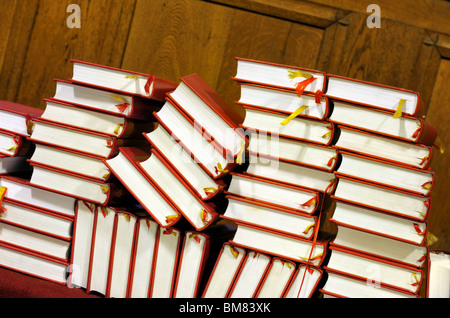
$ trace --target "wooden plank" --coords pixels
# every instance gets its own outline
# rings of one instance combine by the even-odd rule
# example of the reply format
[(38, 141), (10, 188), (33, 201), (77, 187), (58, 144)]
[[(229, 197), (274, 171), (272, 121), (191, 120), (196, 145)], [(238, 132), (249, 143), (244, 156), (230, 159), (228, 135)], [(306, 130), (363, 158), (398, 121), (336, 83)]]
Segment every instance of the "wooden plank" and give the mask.
[(7, 45), (12, 27), (14, 19), (14, 13), (17, 1), (12, 0), (5, 0), (0, 2), (0, 12), (8, 12), (12, 14), (4, 14), (0, 20), (0, 75), (2, 68), (5, 54), (8, 49)]
[(279, 18), (303, 24), (324, 28), (329, 26), (337, 21), (350, 12), (350, 10), (344, 10), (330, 6), (319, 5), (305, 1), (287, 0), (280, 0), (276, 1), (268, 0), (248, 0), (244, 1), (240, 0), (209, 0), (209, 1), (242, 9), (261, 14)]
[[(338, 1), (332, 0), (308, 0), (308, 2), (320, 5), (328, 6), (361, 13), (366, 17), (372, 12), (367, 12), (367, 7), (371, 4), (379, 4), (381, 11), (381, 17), (417, 27), (439, 33), (450, 35), (450, 2), (437, 0), (401, 0), (397, 1), (387, 0), (342, 0)], [(381, 28), (387, 27), (382, 24)]]
[(428, 217), (429, 231), (438, 238), (438, 242), (431, 246), (431, 248), (439, 249), (450, 250), (450, 238), (448, 231), (450, 224), (450, 202), (448, 199), (448, 186), (450, 178), (450, 168), (448, 159), (450, 148), (450, 114), (448, 110), (450, 103), (450, 92), (447, 85), (450, 81), (450, 60), (442, 59), (440, 65), (427, 115), (426, 120), (438, 128), (439, 137), (445, 150), (443, 155), (433, 147), (434, 152), (432, 164), (432, 170), (434, 171), (436, 178), (435, 184), (431, 195), (432, 203), (429, 219)]
[(66, 21), (70, 14), (66, 12), (68, 3), (54, 0), (31, 0), (17, 2), (14, 18), (15, 23), (11, 28), (0, 81), (0, 98), (42, 108), (44, 107), (42, 99), (48, 97), (53, 96), (55, 87), (53, 78), (69, 78), (72, 74), (72, 66), (69, 60), (73, 58), (114, 66), (120, 66), (128, 33), (129, 26), (133, 15), (134, 1), (124, 0), (100, 0), (93, 2), (86, 0), (71, 1), (70, 3), (79, 4), (81, 11), (81, 28), (68, 28)]

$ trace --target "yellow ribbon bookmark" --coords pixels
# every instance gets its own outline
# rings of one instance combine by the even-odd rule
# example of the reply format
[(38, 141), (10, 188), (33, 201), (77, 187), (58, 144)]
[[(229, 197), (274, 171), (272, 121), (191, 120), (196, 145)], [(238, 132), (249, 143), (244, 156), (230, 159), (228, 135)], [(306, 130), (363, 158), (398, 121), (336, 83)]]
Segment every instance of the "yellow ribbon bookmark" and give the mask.
[(296, 117), (304, 111), (308, 106), (307, 105), (303, 105), (300, 107), (280, 123), (281, 125), (285, 125), (289, 123), (292, 119)]
[(109, 187), (107, 186), (100, 186), (101, 189), (103, 193), (107, 193), (109, 191)]
[(443, 143), (439, 136), (437, 136), (435, 141), (434, 146), (438, 148), (441, 154), (444, 154), (445, 150), (443, 144)]
[(434, 235), (432, 233), (428, 232), (427, 235), (427, 245), (430, 246), (438, 241), (438, 238)]
[(241, 147), (236, 159), (236, 163), (239, 165), (242, 165), (243, 161), (243, 156), (245, 148), (245, 143), (243, 142), (241, 142)]
[(313, 261), (320, 258), (320, 256), (321, 258), (323, 254), (321, 253), (311, 258), (307, 258), (299, 256), (300, 259), (307, 261)]
[(294, 70), (288, 70), (288, 76), (291, 80), (292, 79), (299, 77), (303, 77), (307, 79), (310, 79), (312, 76), (312, 74), (308, 73), (298, 70), (292, 71)]
[(400, 99), (399, 103), (397, 107), (397, 109), (393, 116), (394, 118), (398, 118), (402, 116), (402, 107), (404, 103), (407, 100), (403, 99)]
[(118, 95), (112, 94), (109, 95), (114, 98), (116, 101), (124, 103), (127, 102), (125, 101), (127, 100), (122, 97)]
[(125, 78), (130, 79), (139, 79), (139, 76), (134, 74), (133, 75), (129, 75), (125, 76)]
[(115, 128), (114, 133), (116, 135), (118, 135), (120, 130), (123, 126), (124, 125), (120, 124)]
[(239, 254), (239, 251), (235, 249), (235, 248), (230, 245), (229, 247), (232, 254), (235, 258), (238, 258)]
[(217, 166), (216, 168), (215, 166), (216, 174), (221, 173), (228, 173), (228, 170), (223, 170), (221, 163), (218, 163)]
[(303, 233), (306, 234), (310, 231), (309, 230), (315, 226), (314, 224), (311, 224), (308, 226), (307, 227)]
[(176, 214), (172, 215), (170, 215), (166, 216), (166, 222), (169, 223), (170, 223), (174, 220), (178, 219), (179, 216)]
[(6, 150), (8, 151), (12, 151), (17, 149), (17, 146), (14, 146), (8, 149)]
[(7, 189), (7, 188), (3, 186), (1, 187), (0, 188), (0, 218), (2, 214), (5, 210), (5, 208), (1, 207), (2, 202), (4, 197), (5, 197)]
[(217, 191), (217, 189), (213, 187), (206, 187), (208, 188), (203, 188), (203, 189), (208, 196), (209, 193), (213, 193)]
[(129, 222), (130, 220), (130, 215), (125, 213), (123, 215), (125, 219)]

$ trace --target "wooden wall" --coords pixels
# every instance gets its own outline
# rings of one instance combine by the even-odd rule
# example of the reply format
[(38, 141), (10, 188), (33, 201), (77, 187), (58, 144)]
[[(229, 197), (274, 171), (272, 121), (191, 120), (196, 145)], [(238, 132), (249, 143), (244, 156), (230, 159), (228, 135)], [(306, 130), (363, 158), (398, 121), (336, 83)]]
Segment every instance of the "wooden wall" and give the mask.
[[(450, 173), (448, 154), (450, 150), (450, 91), (446, 88), (450, 81), (450, 2), (437, 0), (377, 1), (381, 9), (381, 28), (369, 28), (366, 24), (368, 5), (375, 1), (342, 0), (337, 8), (333, 0), (298, 1), (294, 0), (219, 0), (215, 1), (179, 0), (1, 0), (0, 5), (0, 98), (43, 108), (42, 98), (53, 96), (55, 87), (53, 78), (71, 78), (71, 58), (153, 74), (178, 82), (179, 77), (195, 72), (199, 74), (232, 104), (239, 96), (239, 86), (230, 80), (237, 68), (233, 57), (238, 56), (306, 67), (346, 76), (419, 91), (427, 110), (427, 120), (438, 127), (440, 138), (449, 151), (443, 155), (436, 153), (432, 167), (436, 174), (437, 181), (432, 196), (433, 203), (429, 223), (430, 231), (440, 239), (431, 248), (450, 250), (450, 202), (447, 198)], [(69, 4), (78, 4), (81, 9), (81, 28), (68, 28), (66, 22), (70, 14), (65, 11)]]

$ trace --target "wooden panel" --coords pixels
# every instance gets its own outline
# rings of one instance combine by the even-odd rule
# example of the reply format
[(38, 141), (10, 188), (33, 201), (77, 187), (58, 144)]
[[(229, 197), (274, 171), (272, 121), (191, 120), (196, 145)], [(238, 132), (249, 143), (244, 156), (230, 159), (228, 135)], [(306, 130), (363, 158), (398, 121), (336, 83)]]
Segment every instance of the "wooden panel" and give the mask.
[(450, 60), (442, 59), (440, 65), (427, 116), (427, 121), (434, 125), (438, 128), (439, 136), (446, 152), (441, 154), (434, 148), (435, 152), (433, 157), (432, 168), (436, 176), (436, 182), (432, 192), (432, 205), (429, 220), (429, 230), (438, 238), (438, 242), (431, 246), (431, 248), (450, 250), (450, 238), (449, 234), (450, 222), (450, 204), (448, 190), (450, 175), (449, 155), (450, 149), (450, 92), (448, 89), (448, 83), (450, 83)]
[[(53, 77), (66, 78), (72, 75), (72, 66), (69, 60), (75, 58), (120, 67), (135, 1), (123, 0), (100, 0), (93, 2), (86, 0), (73, 1), (35, 0), (29, 1), (16, 1), (16, 7), (14, 15), (14, 23), (10, 29), (0, 83), (0, 98), (37, 107), (44, 107), (41, 99), (54, 95)], [(81, 28), (69, 29), (66, 22), (70, 14), (66, 12), (67, 5), (72, 3), (81, 5)]]
[[(149, 1), (139, 0), (137, 4), (123, 65), (125, 68), (136, 69), (146, 72), (150, 72), (168, 79), (178, 82), (180, 77), (194, 72), (200, 75), (230, 103), (239, 98), (239, 87), (229, 79), (236, 73), (236, 63), (233, 57), (237, 56), (297, 65), (314, 66), (321, 43), (323, 30), (298, 24), (287, 21), (202, 1)], [(147, 21), (152, 21), (151, 26)]]
[[(8, 49), (9, 49), (7, 44), (12, 27), (14, 18), (14, 14), (4, 14), (0, 20), (0, 75), (2, 69), (4, 57)], [(12, 13), (15, 11), (16, 1), (12, 0), (5, 0), (0, 2), (0, 12), (8, 12)]]

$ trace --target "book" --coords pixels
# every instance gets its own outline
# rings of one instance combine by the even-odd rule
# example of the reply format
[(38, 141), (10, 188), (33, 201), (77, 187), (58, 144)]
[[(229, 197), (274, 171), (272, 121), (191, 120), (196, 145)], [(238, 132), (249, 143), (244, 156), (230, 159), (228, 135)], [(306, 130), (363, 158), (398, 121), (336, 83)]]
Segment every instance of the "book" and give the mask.
[(149, 120), (135, 120), (118, 115), (114, 115), (95, 110), (91, 110), (70, 104), (61, 102), (56, 100), (44, 99), (46, 104), (44, 112), (40, 118), (49, 121), (77, 129), (82, 129), (113, 136), (117, 138), (138, 138), (142, 132), (150, 132), (154, 127), (154, 123)]
[(297, 269), (294, 276), (289, 285), (284, 298), (313, 298), (324, 275), (323, 270), (319, 268), (312, 266), (307, 266), (303, 264), (300, 264)]
[(2, 176), (0, 179), (0, 188), (4, 189), (4, 197), (15, 201), (27, 204), (27, 205), (52, 211), (54, 211), (59, 214), (71, 217), (75, 217), (75, 209), (76, 199), (70, 196), (47, 190), (30, 182), (30, 180), (11, 176)]
[(263, 157), (276, 158), (281, 161), (305, 166), (320, 169), (331, 172), (336, 168), (338, 154), (337, 148), (308, 142), (304, 142), (278, 136), (261, 133), (249, 132), (249, 143), (247, 148), (247, 152), (252, 154), (257, 157)]
[(386, 136), (410, 142), (432, 146), (436, 140), (437, 134), (437, 128), (421, 118), (404, 115), (400, 117), (394, 118), (391, 112), (384, 110), (368, 108), (353, 104), (337, 102), (333, 102), (333, 110), (328, 120), (336, 124), (359, 129)]
[(299, 213), (303, 213), (312, 214), (316, 212), (322, 199), (322, 195), (317, 191), (310, 190), (296, 186), (283, 184), (273, 181), (267, 180), (249, 175), (244, 173), (231, 173), (232, 177), (228, 188), (224, 193), (238, 197), (245, 198), (245, 199), (272, 205), (272, 206), (295, 211)]
[(254, 298), (282, 298), (292, 278), (295, 275), (297, 266), (294, 262), (276, 257), (273, 257), (271, 261), (270, 265), (264, 278)]
[(73, 197), (79, 199), (102, 205), (106, 205), (121, 198), (127, 197), (128, 193), (123, 188), (121, 184), (117, 182), (102, 182), (72, 173), (60, 171), (54, 168), (41, 166), (34, 163), (29, 163), (33, 168), (33, 172), (30, 181), (33, 184), (46, 190)]
[(177, 268), (182, 240), (183, 232), (173, 227), (161, 229), (158, 234), (154, 255), (154, 259), (149, 290), (149, 298), (171, 298), (177, 275)]
[(255, 226), (246, 225), (236, 222), (237, 230), (232, 240), (234, 244), (243, 248), (261, 252), (274, 256), (284, 258), (296, 262), (305, 263), (317, 266), (321, 266), (327, 251), (327, 242), (320, 240), (315, 241), (313, 240), (308, 240), (272, 231), (264, 230)]
[(235, 168), (235, 164), (234, 158), (226, 158), (226, 155), (218, 145), (207, 139), (205, 135), (195, 128), (193, 124), (179, 111), (175, 107), (168, 99), (162, 109), (154, 114), (157, 120), (171, 136), (193, 159), (199, 165), (214, 179), (222, 178)]
[(229, 242), (225, 242), (223, 245), (217, 258), (215, 264), (202, 294), (202, 298), (226, 298), (228, 295), (235, 278), (243, 263), (247, 252), (245, 249), (236, 246)]
[(330, 197), (347, 203), (356, 204), (363, 207), (391, 214), (400, 216), (421, 222), (426, 220), (428, 214), (431, 206), (431, 201), (430, 197), (419, 196), (403, 191), (381, 186), (371, 184), (358, 180), (345, 177), (339, 177), (335, 191)]
[(144, 133), (144, 137), (149, 141), (152, 146), (160, 155), (185, 182), (202, 200), (207, 200), (211, 199), (222, 192), (226, 184), (221, 179), (213, 179), (206, 171), (201, 168), (189, 154), (188, 152), (184, 151), (182, 147), (165, 129), (162, 125), (156, 125), (156, 127), (151, 133)]
[(385, 213), (360, 207), (360, 206), (348, 204), (342, 202), (336, 201), (336, 206), (330, 221), (334, 223), (367, 231), (368, 232), (392, 238), (413, 244), (420, 245), (425, 245), (428, 231), (428, 227), (427, 222), (421, 222)]
[(248, 251), (241, 267), (235, 278), (228, 296), (230, 298), (254, 298), (263, 279), (270, 265), (271, 257), (262, 253), (257, 252), (253, 251)]
[(139, 217), (137, 221), (134, 245), (131, 258), (132, 258), (132, 262), (130, 270), (129, 283), (127, 297), (130, 298), (147, 298), (149, 294), (150, 283), (154, 259), (154, 256), (158, 234), (161, 229), (157, 223), (149, 217)]
[(328, 99), (325, 97), (317, 97), (313, 94), (307, 93), (303, 93), (300, 97), (295, 91), (267, 86), (250, 84), (246, 83), (240, 83), (240, 99), (234, 103), (243, 106), (245, 105), (264, 110), (272, 110), (294, 117), (298, 116), (320, 120), (326, 120), (330, 113), (330, 105)]
[(161, 101), (165, 99), (166, 93), (175, 89), (178, 84), (151, 74), (147, 74), (93, 63), (72, 59), (73, 67), (73, 74), (70, 81), (97, 88), (105, 88), (120, 93), (128, 93), (144, 97)]
[(363, 131), (347, 127), (338, 126), (339, 136), (335, 144), (338, 149), (356, 153), (366, 156), (403, 165), (423, 169), (427, 169), (430, 167), (433, 155), (432, 147), (398, 140), (384, 136)]
[(72, 239), (71, 254), (67, 284), (70, 288), (77, 287), (86, 289), (88, 280), (90, 258), (93, 234), (94, 220), (97, 207), (93, 204), (87, 201), (77, 200), (75, 208), (75, 215), (73, 223), (73, 232)]
[(39, 253), (2, 242), (0, 242), (0, 266), (29, 275), (50, 281), (62, 285), (66, 285), (66, 273), (68, 262), (55, 258), (49, 257), (40, 253)]
[(58, 170), (67, 172), (104, 182), (111, 180), (114, 176), (111, 172), (107, 165), (103, 163), (102, 158), (95, 156), (86, 154), (72, 150), (38, 143), (35, 143), (35, 150), (28, 160), (27, 158), (28, 163), (50, 168), (53, 168)]
[(377, 284), (372, 281), (368, 281), (361, 279), (357, 279), (353, 277), (347, 276), (332, 272), (328, 272), (325, 284), (319, 290), (324, 296), (328, 296), (340, 298), (403, 298), (407, 299), (418, 298), (418, 296), (414, 294), (393, 289), (386, 286), (382, 286)]
[(450, 290), (449, 286), (450, 278), (450, 254), (448, 251), (438, 250), (430, 250), (428, 260), (427, 280), (426, 297), (429, 298), (450, 298)]
[(32, 144), (23, 136), (0, 129), (0, 156), (7, 156), (11, 157), (28, 155), (33, 149)]
[(335, 175), (331, 172), (321, 170), (280, 161), (276, 158), (262, 157), (256, 157), (250, 154), (249, 165), (244, 173), (253, 176), (280, 183), (302, 187), (311, 190), (326, 193), (330, 193), (334, 190), (336, 182)]
[(197, 298), (201, 295), (202, 289), (223, 244), (233, 237), (235, 227), (229, 224), (222, 224), (218, 223), (202, 231), (185, 231), (183, 237), (183, 241), (181, 246), (176, 279), (172, 296), (174, 298)]
[[(159, 154), (153, 148), (149, 157), (144, 160), (136, 160), (135, 164), (143, 171), (153, 183), (163, 194), (177, 209), (188, 222), (193, 226), (195, 230), (200, 231), (213, 224), (218, 220), (218, 215), (215, 204), (201, 200), (190, 188), (184, 181)], [(121, 148), (121, 150), (127, 157), (132, 158), (134, 152), (127, 152), (131, 148)]]
[(414, 244), (393, 237), (394, 233), (390, 233), (392, 236), (383, 235), (380, 233), (374, 233), (362, 228), (361, 229), (338, 222), (333, 219), (330, 221), (336, 224), (336, 236), (330, 241), (330, 246), (333, 245), (363, 254), (367, 254), (379, 258), (383, 258), (393, 262), (397, 262), (422, 269), (426, 263), (428, 248), (427, 246)]
[(129, 149), (119, 149), (119, 154), (113, 158), (104, 161), (121, 183), (152, 217), (161, 227), (168, 227), (175, 224), (183, 217), (177, 208), (154, 183), (154, 182), (139, 169), (136, 162), (140, 159), (148, 159), (149, 153), (136, 148)]
[(423, 115), (424, 109), (422, 101), (419, 93), (414, 91), (386, 85), (356, 79), (327, 73), (326, 75), (327, 81), (326, 89), (324, 94), (332, 100), (336, 99), (340, 101), (349, 102), (368, 107), (388, 110), (393, 114), (395, 113), (413, 116), (419, 118)]
[(258, 227), (265, 230), (278, 232), (306, 239), (311, 239), (314, 233), (314, 228), (318, 226), (316, 217), (308, 214), (300, 213), (290, 210), (272, 206), (268, 204), (257, 202), (230, 195), (225, 197), (229, 202), (224, 214), (220, 217), (229, 220)]
[(167, 93), (167, 95), (178, 109), (187, 116), (194, 126), (197, 129), (204, 135), (206, 139), (216, 143), (220, 149), (224, 152), (226, 157), (236, 158), (247, 143), (245, 135), (240, 130), (238, 125), (242, 123), (243, 117), (240, 112), (235, 109), (223, 98), (201, 77), (195, 73), (180, 78), (180, 83), (176, 89), (171, 92)]
[(105, 296), (107, 291), (110, 259), (114, 229), (116, 210), (105, 206), (96, 206), (94, 213), (93, 228), (91, 242), (89, 264), (86, 291), (88, 293), (93, 293)]
[(52, 235), (46, 232), (35, 229), (28, 228), (17, 224), (11, 224), (4, 222), (3, 223), (0, 218), (0, 241), (12, 245), (55, 259), (65, 262), (68, 262), (70, 255), (70, 246), (71, 240)]
[[(105, 297), (110, 298), (125, 298), (127, 295), (129, 280), (130, 269), (132, 260), (132, 255), (135, 233), (135, 226), (137, 222), (137, 216), (127, 211), (115, 208), (115, 218), (113, 226), (113, 230), (110, 255), (106, 289), (105, 293)], [(114, 208), (110, 207), (108, 208), (111, 210)]]
[(103, 158), (110, 158), (117, 155), (118, 147), (125, 145), (142, 145), (140, 146), (146, 145), (144, 141), (137, 139), (128, 139), (118, 138), (108, 135), (102, 133), (98, 133), (83, 129), (77, 129), (57, 123), (39, 119), (35, 119), (33, 122), (33, 130), (29, 138), (32, 141), (36, 143), (41, 143), (50, 146), (54, 146), (69, 150), (73, 150), (84, 154), (91, 155)]
[(49, 98), (51, 101), (65, 103), (91, 110), (95, 110), (114, 115), (119, 115), (128, 118), (142, 120), (153, 120), (153, 111), (159, 110), (164, 102), (132, 95), (134, 94), (112, 92), (106, 88), (102, 89), (95, 87), (87, 86), (70, 81), (55, 79), (56, 87), (54, 96)]
[(386, 260), (372, 257), (332, 246), (330, 246), (331, 254), (327, 264), (323, 267), (327, 272), (331, 271), (341, 273), (371, 282), (380, 286), (385, 286), (409, 293), (416, 294), (419, 292), (423, 279), (423, 271), (417, 268), (396, 263), (392, 263)]
[(239, 83), (245, 82), (294, 90), (301, 90), (301, 92), (310, 92), (314, 93), (318, 91), (323, 92), (326, 85), (326, 73), (320, 71), (282, 64), (263, 61), (239, 57), (235, 57), (237, 64), (237, 68), (236, 75), (232, 78)]
[(247, 133), (254, 132), (267, 135), (290, 138), (296, 140), (325, 145), (329, 145), (333, 141), (334, 133), (334, 124), (327, 121), (322, 121), (305, 118), (297, 117), (290, 119), (288, 123), (284, 124), (287, 118), (286, 114), (269, 110), (263, 110), (248, 106), (242, 106), (245, 110), (245, 118), (241, 126)]
[(1, 202), (0, 222), (7, 224), (12, 225), (58, 238), (68, 241), (72, 239), (72, 232), (73, 218), (71, 217), (62, 215), (57, 212), (35, 207), (19, 202), (12, 200), (8, 198), (4, 198)]
[(380, 160), (361, 155), (343, 151), (339, 151), (340, 159), (340, 163), (334, 172), (338, 177), (343, 176), (393, 188), (409, 192), (416, 195), (429, 196), (433, 188), (435, 176), (433, 171), (409, 167), (394, 163)]
[(43, 112), (43, 110), (26, 105), (16, 103), (8, 101), (0, 101), (0, 128), (7, 131), (26, 137), (29, 136), (29, 127), (30, 120), (37, 118), (41, 116)]

